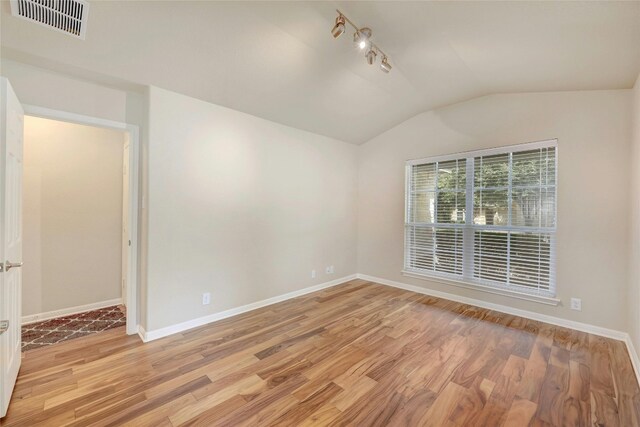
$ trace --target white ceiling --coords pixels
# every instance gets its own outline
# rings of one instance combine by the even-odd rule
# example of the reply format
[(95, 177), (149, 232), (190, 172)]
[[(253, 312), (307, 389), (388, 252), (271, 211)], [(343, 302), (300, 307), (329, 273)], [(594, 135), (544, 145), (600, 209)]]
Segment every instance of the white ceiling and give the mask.
[[(640, 71), (640, 2), (280, 2), (92, 1), (86, 38), (84, 42), (10, 16), (8, 1), (2, 3), (1, 36), (3, 56), (105, 75), (134, 84), (158, 86), (302, 129), (354, 143), (362, 143), (397, 124), (425, 110), (492, 93), (510, 92), (631, 88)], [(393, 69), (390, 74), (383, 74), (377, 66), (368, 66), (361, 53), (352, 46), (351, 32), (334, 41), (330, 33), (338, 7), (359, 25), (372, 27), (375, 42), (389, 54)]]

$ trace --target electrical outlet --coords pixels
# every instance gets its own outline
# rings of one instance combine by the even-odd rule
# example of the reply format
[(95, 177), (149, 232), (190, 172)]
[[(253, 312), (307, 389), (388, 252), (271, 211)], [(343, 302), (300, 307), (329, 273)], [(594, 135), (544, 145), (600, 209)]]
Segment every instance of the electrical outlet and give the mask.
[(334, 267), (332, 264), (331, 266), (327, 266), (325, 270), (326, 272), (326, 274), (333, 274), (334, 272)]
[(311, 270), (311, 278), (316, 278), (316, 270)]
[(581, 311), (581, 299), (577, 298), (571, 298), (570, 303), (570, 307), (572, 310)]
[(209, 293), (203, 293), (202, 296), (202, 303), (203, 305), (207, 305), (210, 304), (211, 300), (211, 294)]

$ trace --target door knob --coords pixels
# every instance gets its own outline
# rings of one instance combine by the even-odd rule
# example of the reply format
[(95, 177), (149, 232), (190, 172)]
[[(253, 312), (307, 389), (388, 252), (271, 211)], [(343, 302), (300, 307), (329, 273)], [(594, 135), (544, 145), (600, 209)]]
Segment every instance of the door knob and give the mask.
[(23, 266), (23, 262), (14, 263), (7, 261), (3, 264), (5, 265), (0, 264), (0, 272), (7, 271), (9, 271), (11, 268), (15, 268)]

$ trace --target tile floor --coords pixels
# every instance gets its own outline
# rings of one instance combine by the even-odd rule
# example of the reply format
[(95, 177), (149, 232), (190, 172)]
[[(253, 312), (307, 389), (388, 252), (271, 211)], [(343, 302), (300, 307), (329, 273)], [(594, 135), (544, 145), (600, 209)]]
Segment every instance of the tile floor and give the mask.
[(112, 306), (96, 310), (61, 317), (24, 325), (22, 327), (22, 351), (27, 351), (43, 347), (64, 341), (85, 336), (109, 329), (126, 325), (125, 309), (124, 306)]

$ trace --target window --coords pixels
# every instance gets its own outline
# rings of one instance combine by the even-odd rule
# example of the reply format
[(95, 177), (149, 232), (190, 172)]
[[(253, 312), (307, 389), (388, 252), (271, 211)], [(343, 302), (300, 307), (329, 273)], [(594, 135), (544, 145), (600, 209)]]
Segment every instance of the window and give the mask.
[(557, 165), (557, 140), (548, 141), (407, 162), (406, 214), (405, 219), (405, 272), (448, 278), (474, 285), (480, 285), (543, 296), (555, 296), (556, 175)]

